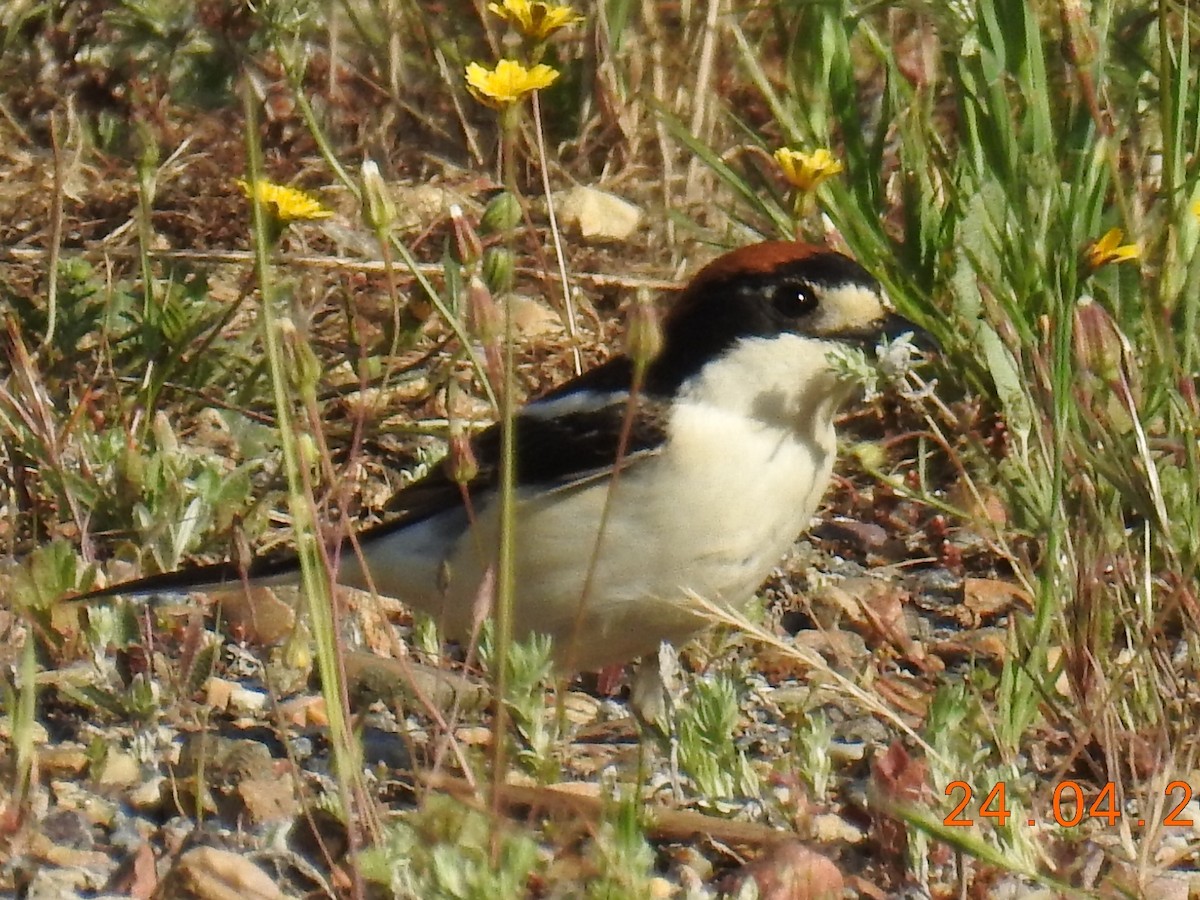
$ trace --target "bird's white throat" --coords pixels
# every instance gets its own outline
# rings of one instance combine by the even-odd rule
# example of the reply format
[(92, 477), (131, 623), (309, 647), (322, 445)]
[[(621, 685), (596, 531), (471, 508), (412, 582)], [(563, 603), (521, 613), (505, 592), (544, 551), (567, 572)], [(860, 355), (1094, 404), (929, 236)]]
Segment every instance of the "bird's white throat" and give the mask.
[(791, 430), (816, 441), (831, 452), (835, 448), (823, 446), (832, 438), (830, 431), (835, 412), (854, 390), (853, 384), (848, 384), (829, 366), (827, 356), (833, 344), (819, 339), (797, 335), (777, 335), (770, 338), (745, 338), (687, 382), (681, 390), (680, 401), (687, 404), (699, 404), (728, 411), (767, 426)]

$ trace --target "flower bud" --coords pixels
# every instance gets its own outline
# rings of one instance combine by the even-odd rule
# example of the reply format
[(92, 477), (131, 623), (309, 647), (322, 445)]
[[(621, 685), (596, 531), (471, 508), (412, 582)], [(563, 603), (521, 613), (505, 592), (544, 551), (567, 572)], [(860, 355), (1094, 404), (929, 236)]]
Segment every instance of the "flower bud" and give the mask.
[(1081, 0), (1064, 0), (1060, 9), (1064, 35), (1064, 44), (1068, 60), (1078, 68), (1087, 68), (1093, 63), (1097, 55), (1098, 43), (1090, 23), (1088, 12)]
[(630, 311), (625, 343), (627, 355), (633, 360), (636, 368), (643, 369), (658, 355), (662, 348), (663, 338), (659, 314), (646, 290), (640, 289)]
[(505, 191), (497, 194), (487, 205), (480, 221), (480, 229), (485, 233), (507, 233), (519, 225), (523, 216), (520, 201), (509, 192)]
[(468, 284), (467, 294), (469, 323), (482, 344), (488, 345), (499, 341), (503, 333), (503, 322), (501, 312), (489, 288), (479, 276), (472, 276)]
[(473, 275), (470, 280), (467, 292), (469, 322), (483, 347), (490, 382), (498, 390), (504, 383), (504, 368), (502, 354), (502, 344), (504, 325), (502, 314), (487, 286), (479, 276)]
[(301, 432), (297, 435), (296, 447), (301, 465), (305, 466), (313, 474), (318, 473), (321, 455), (320, 449), (313, 435), (307, 432)]
[(316, 390), (321, 378), (322, 364), (306, 339), (294, 328), (283, 333), (283, 345), (292, 367), (292, 376), (297, 387), (307, 392)]
[(507, 247), (490, 247), (483, 253), (482, 268), (483, 279), (492, 292), (499, 294), (507, 293), (513, 287), (515, 275), (515, 263), (513, 254)]
[(282, 655), (282, 664), (292, 671), (306, 674), (310, 672), (313, 664), (313, 652), (312, 648), (313, 638), (309, 627), (304, 621), (297, 621), (284, 645)]
[(368, 224), (377, 232), (387, 231), (395, 220), (395, 207), (390, 190), (384, 181), (375, 162), (367, 157), (361, 168), (361, 185), (364, 214)]
[(1098, 377), (1108, 384), (1120, 377), (1128, 343), (1109, 313), (1089, 296), (1084, 296), (1077, 303), (1074, 315), (1073, 344), (1077, 363), (1083, 370)]
[(140, 190), (143, 201), (147, 205), (152, 203), (156, 192), (160, 153), (158, 144), (149, 128), (141, 124), (137, 129), (137, 137), (140, 150), (137, 169)]
[(1196, 378), (1186, 375), (1178, 379), (1177, 384), (1177, 389), (1193, 416), (1200, 417), (1200, 391), (1197, 387)]
[(132, 502), (140, 502), (144, 496), (146, 477), (146, 458), (134, 448), (130, 448), (116, 457), (117, 489), (122, 500), (128, 499)]
[(858, 463), (863, 470), (868, 472), (881, 471), (887, 463), (887, 452), (875, 441), (863, 441), (854, 444), (851, 448), (850, 454)]
[(179, 448), (178, 440), (167, 414), (161, 410), (155, 413), (152, 424), (152, 428), (158, 448), (164, 452), (172, 454), (178, 452)]
[(450, 206), (450, 214), (452, 221), (458, 262), (465, 266), (474, 265), (482, 255), (482, 245), (478, 234), (465, 217), (462, 209), (457, 203)]
[(452, 419), (449, 441), (449, 448), (445, 463), (448, 472), (453, 481), (461, 485), (469, 484), (478, 475), (479, 467), (472, 445), (468, 437), (463, 431), (461, 422)]

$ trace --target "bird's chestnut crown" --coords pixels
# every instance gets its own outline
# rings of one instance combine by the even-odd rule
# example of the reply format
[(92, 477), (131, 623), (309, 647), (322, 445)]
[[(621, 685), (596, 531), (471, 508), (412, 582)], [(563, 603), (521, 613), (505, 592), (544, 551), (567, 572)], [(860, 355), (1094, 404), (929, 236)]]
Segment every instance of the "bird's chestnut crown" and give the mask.
[(832, 340), (847, 339), (855, 342), (871, 333), (881, 334), (882, 323), (891, 311), (879, 283), (853, 259), (834, 251), (799, 242), (775, 241), (748, 246), (724, 255), (700, 271), (693, 280), (672, 317), (673, 322), (687, 318), (703, 319), (736, 338), (755, 336), (767, 337), (786, 332)]

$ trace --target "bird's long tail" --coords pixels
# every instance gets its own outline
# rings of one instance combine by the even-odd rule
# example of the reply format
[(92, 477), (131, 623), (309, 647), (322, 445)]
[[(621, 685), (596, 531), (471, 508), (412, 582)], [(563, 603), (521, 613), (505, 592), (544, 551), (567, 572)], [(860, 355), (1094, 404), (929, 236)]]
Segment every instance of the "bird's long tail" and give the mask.
[(241, 584), (252, 583), (257, 586), (269, 586), (299, 582), (299, 559), (293, 555), (277, 558), (262, 558), (253, 560), (249, 566), (243, 567), (231, 561), (190, 567), (175, 571), (160, 573), (112, 585), (71, 598), (78, 602), (117, 596), (143, 597), (164, 594), (203, 593), (234, 588)]

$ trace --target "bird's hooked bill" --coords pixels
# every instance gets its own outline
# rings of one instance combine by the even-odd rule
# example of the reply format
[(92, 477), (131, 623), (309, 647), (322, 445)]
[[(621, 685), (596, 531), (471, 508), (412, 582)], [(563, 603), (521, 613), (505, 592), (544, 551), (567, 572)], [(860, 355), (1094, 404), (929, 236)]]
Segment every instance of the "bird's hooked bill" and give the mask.
[(934, 336), (928, 331), (912, 322), (903, 316), (893, 312), (888, 312), (884, 318), (882, 328), (882, 335), (889, 342), (897, 340), (906, 334), (910, 336), (909, 340), (911, 344), (925, 355), (936, 355), (941, 353), (941, 346)]

